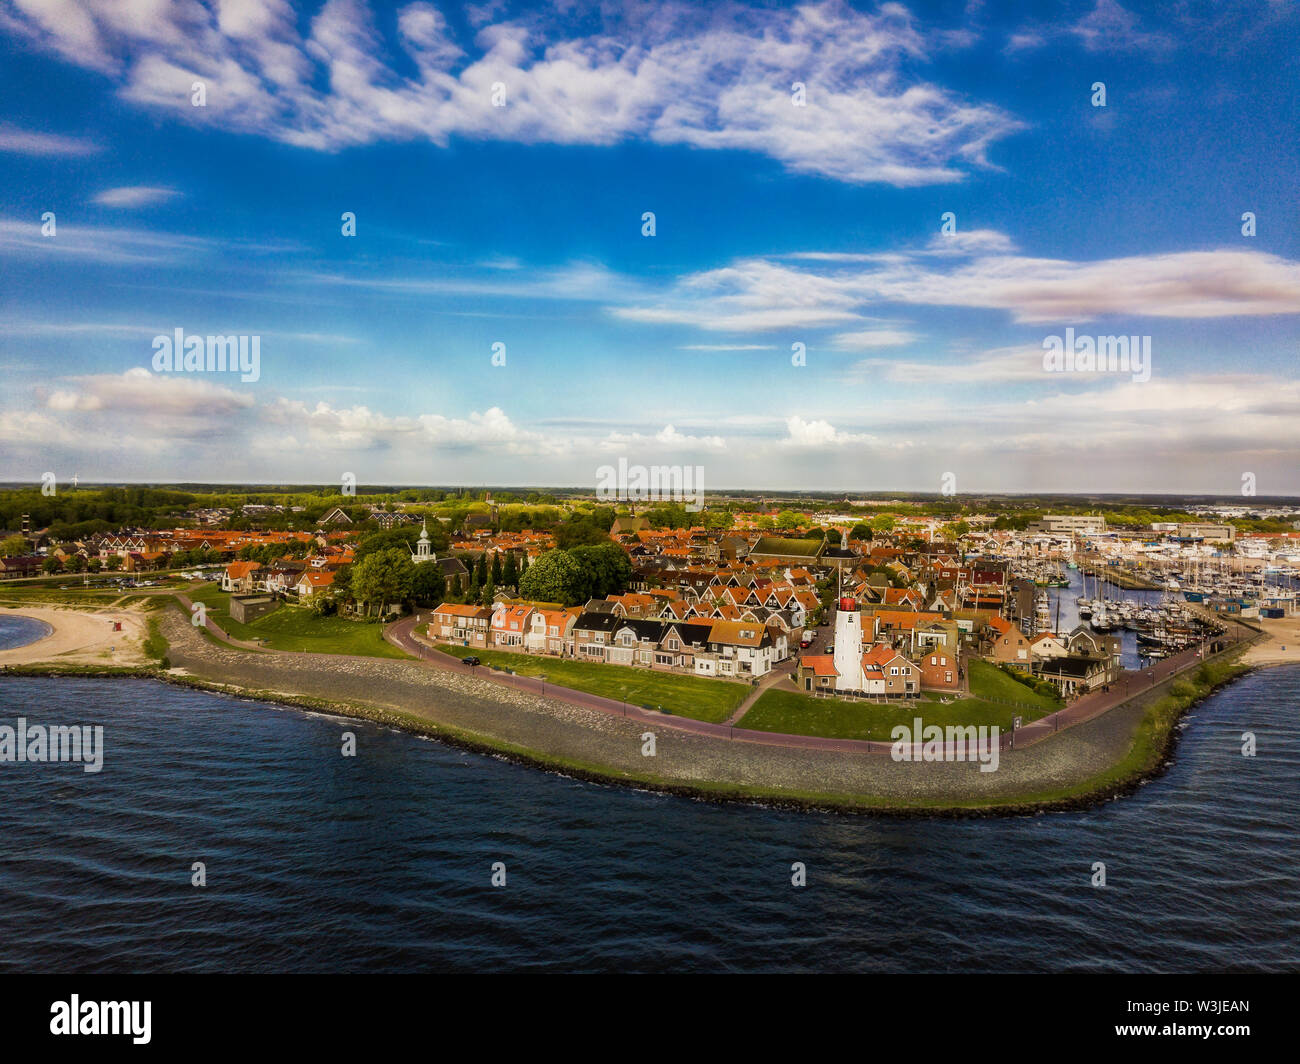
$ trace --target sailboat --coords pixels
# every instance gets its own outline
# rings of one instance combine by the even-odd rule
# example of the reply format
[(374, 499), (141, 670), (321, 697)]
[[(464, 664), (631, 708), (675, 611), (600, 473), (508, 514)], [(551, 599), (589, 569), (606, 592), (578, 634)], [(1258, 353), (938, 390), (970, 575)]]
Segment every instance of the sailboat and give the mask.
[(1108, 613), (1106, 604), (1104, 600), (1098, 599), (1095, 604), (1090, 623), (1093, 629), (1098, 632), (1111, 632), (1114, 626)]

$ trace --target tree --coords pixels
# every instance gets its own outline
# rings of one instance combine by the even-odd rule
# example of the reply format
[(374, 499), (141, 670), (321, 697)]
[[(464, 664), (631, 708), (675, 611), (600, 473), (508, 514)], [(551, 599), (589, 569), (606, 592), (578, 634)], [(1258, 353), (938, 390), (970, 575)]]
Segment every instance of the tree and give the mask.
[(578, 547), (568, 551), (581, 567), (586, 578), (581, 588), (582, 600), (624, 592), (632, 576), (632, 566), (627, 553), (617, 543), (609, 542), (599, 545)]
[(352, 577), (353, 594), (363, 604), (368, 615), (372, 605), (378, 605), (381, 611), (386, 604), (409, 601), (410, 597), (415, 566), (410, 560), (409, 553), (399, 548), (390, 548), (368, 555), (356, 564)]
[(502, 572), (501, 583), (508, 587), (516, 588), (518, 584), (519, 572), (515, 556), (513, 552), (507, 552), (506, 559)]
[(694, 514), (687, 511), (683, 503), (673, 502), (665, 502), (652, 507), (644, 513), (654, 528), (689, 528), (693, 523)]
[(894, 528), (897, 519), (890, 515), (880, 515), (872, 519), (871, 525), (874, 530), (888, 532)]
[(500, 551), (494, 551), (491, 566), (491, 583), (494, 585), (502, 582), (502, 568)]
[(426, 562), (414, 566), (411, 589), (411, 598), (416, 605), (438, 606), (443, 601), (446, 590), (446, 582), (445, 577), (437, 565), (431, 562)]
[(488, 578), (488, 573), (486, 557), (486, 551), (479, 555), (475, 571), (475, 583), (480, 587), (486, 583)]
[(352, 586), (353, 565), (345, 565), (336, 570), (331, 589), (333, 596), (340, 602), (351, 602), (354, 598)]
[(42, 570), (48, 574), (52, 574), (60, 571), (63, 567), (62, 561), (57, 556), (48, 556), (42, 564)]
[(862, 522), (858, 522), (850, 531), (850, 538), (865, 541), (870, 541), (873, 537), (873, 530), (869, 524)]
[(453, 579), (451, 594), (452, 598), (458, 600), (463, 599), (464, 591), (461, 575), (458, 572)]
[[(353, 554), (358, 563), (368, 555), (383, 550), (395, 548), (405, 549), (409, 555), (412, 551), (421, 531), (417, 526), (407, 526), (373, 533), (362, 538)], [(435, 521), (428, 530), (431, 547), (435, 553), (445, 550), (449, 542), (447, 535), (440, 522)]]
[(567, 606), (579, 604), (586, 580), (582, 565), (567, 551), (556, 549), (543, 554), (521, 577), (519, 590), (522, 597), (537, 601), (557, 602)]
[(68, 558), (67, 567), (69, 571), (75, 573), (80, 573), (84, 571), (86, 567), (86, 559), (77, 553)]
[(103, 563), (101, 559), (97, 557), (93, 557), (89, 559), (87, 567), (91, 573), (99, 573), (103, 567)]
[(481, 599), (481, 604), (486, 607), (492, 607), (495, 597), (495, 585), (490, 579), (483, 589)]
[(554, 530), (556, 546), (561, 549), (567, 549), (578, 546), (609, 542), (608, 532), (601, 529), (589, 516), (582, 514), (575, 514)]
[(7, 537), (0, 541), (0, 557), (12, 557), (26, 555), (28, 551), (28, 542), (23, 536), (15, 534)]

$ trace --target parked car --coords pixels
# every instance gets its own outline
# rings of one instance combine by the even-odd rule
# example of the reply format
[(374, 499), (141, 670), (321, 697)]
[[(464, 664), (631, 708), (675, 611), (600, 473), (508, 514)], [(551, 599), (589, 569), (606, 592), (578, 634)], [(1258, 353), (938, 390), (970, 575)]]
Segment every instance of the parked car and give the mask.
[(463, 663), (472, 666), (479, 666), (481, 663), (480, 659), (476, 656), (468, 656), (462, 659)]
[(800, 649), (808, 649), (812, 644), (812, 640), (808, 638), (805, 638), (800, 640)]

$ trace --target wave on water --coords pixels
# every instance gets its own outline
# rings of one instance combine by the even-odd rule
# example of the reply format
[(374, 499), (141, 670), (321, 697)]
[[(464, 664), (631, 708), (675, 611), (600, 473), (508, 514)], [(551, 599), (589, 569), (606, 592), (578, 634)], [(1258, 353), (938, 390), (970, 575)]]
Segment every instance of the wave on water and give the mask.
[[(1191, 717), (1170, 771), (1119, 801), (1076, 812), (993, 819), (858, 818), (751, 805), (724, 805), (583, 782), (386, 728), (144, 680), (0, 677), (0, 722), (103, 725), (104, 769), (91, 775), (70, 764), (0, 765), (0, 971), (697, 971), (1283, 971), (1300, 967), (1300, 835), (1286, 828), (1300, 816), (1294, 768), (1300, 761), (1300, 667), (1258, 670), (1210, 696)], [(356, 734), (356, 757), (341, 755), (342, 731)], [(796, 861), (806, 868), (807, 886), (791, 884)], [(204, 865), (207, 886), (191, 885), (196, 861)], [(1254, 735), (1255, 757), (1242, 756), (1245, 733)], [(1096, 864), (1105, 865), (1105, 887), (1093, 886)], [(496, 864), (504, 865), (505, 886), (491, 884)]]

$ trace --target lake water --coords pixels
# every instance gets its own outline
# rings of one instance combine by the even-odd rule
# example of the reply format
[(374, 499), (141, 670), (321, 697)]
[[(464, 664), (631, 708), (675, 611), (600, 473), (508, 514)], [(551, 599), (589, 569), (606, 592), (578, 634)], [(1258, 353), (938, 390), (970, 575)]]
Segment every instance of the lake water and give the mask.
[[(1018, 818), (944, 821), (801, 814), (758, 807), (710, 804), (569, 780), (375, 726), (233, 700), (143, 680), (0, 678), (0, 723), (102, 724), (105, 767), (95, 775), (74, 764), (0, 764), (0, 971), (204, 972), (581, 970), (586, 971), (1147, 971), (1294, 970), (1300, 966), (1300, 722), (1300, 668), (1257, 671), (1211, 697), (1191, 715), (1170, 772), (1129, 797), (1086, 812)], [(358, 757), (339, 756), (344, 730), (357, 733)], [(789, 883), (795, 860), (807, 865), (807, 887)], [(206, 864), (207, 887), (191, 886), (192, 863)], [(1107, 887), (1091, 886), (1093, 862), (1105, 862)], [(1258, 756), (1242, 757), (1241, 735), (1256, 734)], [(492, 863), (505, 863), (506, 886), (491, 886)]]
[(0, 650), (7, 650), (25, 646), (46, 636), (52, 631), (51, 627), (43, 621), (23, 616), (0, 613)]

